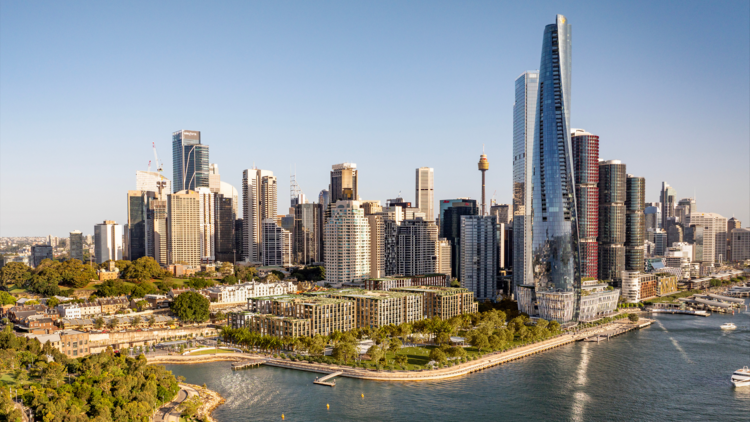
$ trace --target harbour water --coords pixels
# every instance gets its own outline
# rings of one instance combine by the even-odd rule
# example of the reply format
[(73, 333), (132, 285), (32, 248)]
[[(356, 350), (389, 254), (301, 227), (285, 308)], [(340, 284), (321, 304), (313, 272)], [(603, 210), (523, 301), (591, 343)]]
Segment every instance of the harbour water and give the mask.
[[(283, 413), (286, 421), (474, 421), (482, 420), (613, 421), (750, 421), (750, 388), (734, 388), (729, 381), (731, 373), (742, 366), (750, 366), (750, 312), (736, 315), (714, 315), (708, 318), (679, 315), (660, 315), (653, 317), (657, 322), (648, 328), (631, 332), (601, 343), (579, 342), (463, 377), (442, 381), (420, 382), (372, 382), (338, 377), (334, 388), (315, 385), (311, 383), (318, 374), (268, 367), (233, 372), (228, 362), (191, 365), (166, 365), (174, 374), (185, 376), (190, 383), (203, 384), (220, 393), (227, 401), (212, 414), (220, 422), (280, 420)], [(719, 325), (733, 321), (739, 328), (733, 331), (721, 331)]]

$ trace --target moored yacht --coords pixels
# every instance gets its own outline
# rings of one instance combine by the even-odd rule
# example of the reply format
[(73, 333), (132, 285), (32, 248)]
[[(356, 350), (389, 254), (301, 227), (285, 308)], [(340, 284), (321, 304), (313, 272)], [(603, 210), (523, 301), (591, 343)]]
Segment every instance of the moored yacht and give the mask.
[(723, 330), (734, 330), (737, 328), (736, 325), (730, 322), (731, 323), (726, 323), (721, 325), (720, 328)]
[(750, 369), (746, 366), (741, 369), (736, 370), (731, 377), (731, 381), (735, 387), (739, 387), (750, 386)]

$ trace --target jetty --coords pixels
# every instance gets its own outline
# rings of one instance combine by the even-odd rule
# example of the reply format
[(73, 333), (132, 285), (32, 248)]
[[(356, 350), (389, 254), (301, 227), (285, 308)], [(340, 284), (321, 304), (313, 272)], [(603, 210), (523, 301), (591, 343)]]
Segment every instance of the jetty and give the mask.
[(637, 323), (620, 323), (608, 328), (605, 330), (597, 333), (593, 336), (585, 336), (578, 339), (587, 342), (599, 342), (603, 340), (608, 340), (612, 337), (637, 329), (649, 326), (653, 323), (653, 320), (645, 319)]
[(674, 308), (653, 308), (648, 310), (650, 313), (673, 314), (678, 314), (691, 315), (705, 317), (711, 316), (708, 312), (704, 310), (694, 310)]
[(329, 380), (341, 375), (343, 375), (344, 371), (338, 371), (327, 375), (321, 378), (316, 378), (313, 382), (314, 384), (323, 385), (331, 387), (335, 387), (335, 380), (332, 382), (326, 382)]
[(232, 363), (232, 370), (238, 370), (251, 368), (258, 367), (263, 364), (266, 363), (266, 359), (262, 358), (254, 358)]

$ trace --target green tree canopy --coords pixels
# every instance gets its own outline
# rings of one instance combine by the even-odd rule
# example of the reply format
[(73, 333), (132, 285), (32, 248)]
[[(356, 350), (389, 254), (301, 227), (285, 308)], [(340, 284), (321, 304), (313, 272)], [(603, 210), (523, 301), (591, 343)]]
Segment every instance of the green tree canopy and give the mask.
[(134, 286), (127, 284), (121, 280), (107, 280), (96, 286), (94, 296), (99, 297), (114, 297), (128, 295), (136, 288)]
[(210, 314), (209, 309), (210, 303), (208, 299), (195, 292), (189, 291), (181, 294), (174, 300), (171, 306), (172, 311), (181, 321), (196, 322), (203, 322), (209, 319)]
[(94, 268), (88, 264), (84, 264), (77, 259), (70, 259), (61, 264), (60, 267), (61, 283), (63, 284), (72, 286), (76, 288), (81, 288), (86, 286), (90, 282), (96, 278), (96, 272)]
[(447, 358), (445, 353), (440, 349), (439, 348), (435, 348), (430, 351), (429, 355), (429, 359), (436, 362), (441, 363), (445, 362)]
[(0, 291), (0, 304), (3, 305), (8, 305), (15, 304), (17, 299), (10, 294), (4, 291)]
[(3, 285), (8, 286), (15, 284), (16, 285), (23, 285), (31, 276), (31, 270), (29, 266), (20, 262), (9, 262), (0, 269), (0, 281)]
[(121, 269), (123, 278), (130, 280), (137, 280), (141, 281), (159, 277), (162, 275), (163, 271), (154, 258), (150, 257), (141, 257), (127, 265), (126, 269)]

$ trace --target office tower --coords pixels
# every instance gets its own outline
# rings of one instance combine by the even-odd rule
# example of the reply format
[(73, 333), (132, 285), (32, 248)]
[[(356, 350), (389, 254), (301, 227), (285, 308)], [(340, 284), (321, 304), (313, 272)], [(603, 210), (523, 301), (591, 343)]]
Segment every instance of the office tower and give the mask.
[(167, 196), (166, 193), (161, 197), (165, 199), (151, 199), (149, 202), (149, 209), (147, 215), (147, 232), (151, 237), (151, 241), (147, 250), (147, 255), (153, 258), (162, 266), (167, 266), (169, 262), (168, 253), (168, 230), (167, 221), (168, 213)]
[(380, 204), (380, 200), (363, 200), (359, 201), (360, 205), (365, 212), (365, 215), (371, 215), (382, 211), (383, 207)]
[(100, 264), (110, 260), (115, 261), (123, 259), (123, 226), (116, 223), (115, 221), (106, 220), (101, 224), (95, 225), (94, 232), (94, 240), (95, 246), (94, 250), (96, 263)]
[(674, 223), (669, 225), (666, 231), (667, 235), (667, 245), (671, 245), (675, 243), (683, 242), (684, 239), (683, 234), (683, 229), (681, 225)]
[(293, 212), (294, 212), (294, 208), (290, 208), (290, 211), (292, 211), (292, 214), (289, 214), (281, 217), (280, 221), (280, 225), (283, 229), (288, 231), (291, 233), (294, 229), (294, 224), (295, 218)]
[(498, 269), (506, 269), (506, 253), (505, 249), (506, 245), (506, 241), (505, 237), (506, 233), (506, 225), (503, 223), (498, 223), (495, 216), (495, 225), (497, 232), (498, 239), (497, 244)]
[(498, 224), (503, 224), (509, 227), (512, 223), (513, 217), (510, 205), (506, 204), (493, 204), (490, 208), (490, 215), (495, 216), (497, 220)]
[(626, 197), (625, 201), (626, 215), (625, 258), (625, 270), (630, 271), (641, 271), (644, 267), (645, 249), (644, 245), (645, 237), (645, 218), (644, 214), (645, 204), (645, 179), (641, 177), (636, 177), (632, 175), (627, 175), (626, 186)]
[(386, 201), (386, 206), (390, 207), (394, 206), (398, 206), (402, 208), (402, 209), (407, 208), (411, 208), (413, 203), (405, 201), (403, 197), (396, 197), (398, 198), (388, 199)]
[(397, 239), (398, 273), (405, 276), (431, 274), (436, 272), (437, 254), (438, 230), (436, 224), (432, 221), (420, 218), (404, 220), (398, 228)]
[(684, 198), (679, 200), (675, 209), (675, 216), (678, 222), (684, 227), (690, 226), (690, 215), (697, 212), (696, 202), (695, 198)]
[[(513, 108), (513, 252), (513, 285), (511, 292), (518, 296), (515, 286), (526, 285), (533, 286), (534, 280), (531, 262), (532, 239), (531, 218), (533, 196), (532, 191), (533, 158), (534, 142), (534, 130), (537, 113), (537, 108), (539, 81), (539, 71), (528, 71), (519, 76), (515, 81), (515, 102)], [(528, 314), (534, 314), (533, 310), (526, 307), (529, 303), (523, 303), (519, 302), (520, 310)]]
[(429, 221), (434, 221), (434, 169), (427, 167), (416, 168), (415, 201), (415, 205), (419, 210), (421, 212), (425, 214), (425, 219)]
[(485, 174), (489, 167), (489, 163), (486, 155), (484, 153), (480, 155), (480, 159), (478, 163), (478, 168), (482, 173), (481, 208), (481, 215), (483, 216), (487, 215), (487, 211), (485, 199)]
[(157, 197), (163, 194), (167, 194), (172, 192), (172, 182), (158, 172), (142, 171), (136, 171), (136, 191), (147, 191), (157, 193)]
[(214, 242), (215, 248), (215, 261), (235, 263), (236, 259), (240, 255), (236, 254), (235, 245), (235, 222), (236, 218), (235, 207), (235, 203), (232, 197), (225, 197), (222, 193), (217, 193), (214, 198), (215, 204), (215, 238)]
[(495, 300), (497, 295), (497, 270), (498, 258), (496, 218), (490, 216), (464, 215), (460, 217), (461, 230), (460, 247), (461, 251), (460, 281), (462, 287), (474, 292), (474, 297), (479, 301)]
[(340, 200), (351, 200), (356, 201), (359, 199), (358, 194), (358, 171), (355, 163), (340, 163), (332, 166), (332, 170), (330, 176), (330, 183), (329, 192), (330, 198), (329, 203), (334, 204)]
[(734, 227), (729, 234), (731, 241), (731, 260), (737, 262), (744, 261), (750, 259), (750, 229), (738, 227)]
[(201, 265), (202, 240), (201, 231), (201, 202), (200, 195), (197, 191), (184, 190), (168, 196), (167, 202), (168, 222), (168, 265), (180, 263), (193, 266)]
[(329, 202), (330, 204), (330, 194), (328, 190), (320, 190), (322, 191), (319, 193), (318, 202), (321, 206), (322, 205), (323, 209), (327, 209)]
[(215, 194), (208, 188), (197, 188), (196, 192), (199, 194), (199, 224), (201, 235), (200, 252), (201, 250), (201, 263), (213, 263), (215, 260), (215, 242), (216, 230), (215, 223), (216, 219), (215, 208)]
[(741, 221), (737, 219), (734, 216), (728, 220), (727, 223), (727, 233), (731, 233), (732, 230), (736, 228), (741, 228)]
[(648, 206), (648, 202), (644, 210), (645, 226), (646, 230), (651, 229), (656, 229), (661, 228), (661, 212), (658, 206)]
[[(726, 260), (726, 239), (727, 219), (719, 214), (713, 213), (691, 213), (690, 218), (691, 226), (695, 226), (702, 229), (702, 259), (694, 259), (694, 261), (699, 261), (710, 264), (717, 262), (722, 262)], [(697, 244), (699, 240), (696, 235), (695, 242)]]
[(477, 205), (476, 200), (464, 200), (461, 202), (453, 202), (451, 207), (445, 210), (444, 216), (441, 220), (443, 237), (451, 243), (451, 271), (453, 275), (459, 278), (461, 277), (461, 228), (461, 216), (471, 216), (480, 214)]
[(153, 234), (150, 230), (149, 218), (150, 202), (155, 200), (157, 193), (148, 191), (131, 190), (127, 192), (127, 209), (128, 213), (127, 236), (127, 256), (129, 260), (133, 261), (145, 256), (153, 256)]
[(662, 229), (658, 229), (653, 232), (653, 241), (655, 245), (653, 256), (664, 256), (666, 252), (668, 246), (667, 239), (667, 233)]
[(245, 255), (243, 247), (244, 241), (245, 240), (243, 226), (244, 228), (244, 221), (241, 217), (234, 220), (234, 248), (235, 260), (241, 260)]
[(248, 169), (243, 172), (243, 225), (244, 231), (243, 254), (244, 259), (254, 263), (262, 263), (262, 221), (269, 218), (275, 219), (277, 215), (277, 181), (270, 170)]
[(224, 196), (224, 198), (228, 198), (232, 200), (234, 214), (238, 216), (239, 204), (239, 197), (237, 189), (233, 185), (221, 180), (218, 164), (209, 164), (209, 188), (212, 193), (216, 194), (220, 194)]
[(437, 248), (437, 258), (436, 273), (440, 274), (444, 274), (452, 278), (451, 265), (451, 246), (450, 242), (446, 239), (440, 238), (437, 243), (436, 250)]
[(219, 172), (218, 165), (219, 164), (213, 163), (209, 165), (208, 182), (208, 187), (212, 193), (219, 193), (220, 189), (221, 179)]
[(82, 232), (76, 230), (71, 232), (69, 239), (70, 259), (76, 259), (83, 262), (83, 237)]
[(263, 221), (263, 240), (262, 244), (263, 250), (263, 266), (287, 266), (291, 265), (291, 233), (278, 226), (275, 219), (268, 218)]
[(598, 245), (599, 250), (598, 279), (612, 281), (618, 286), (621, 274), (625, 267), (626, 215), (627, 180), (626, 173), (626, 165), (617, 160), (599, 161), (599, 216)]
[(370, 237), (370, 278), (376, 279), (386, 276), (385, 266), (386, 248), (386, 237), (384, 217), (382, 215), (368, 214), (364, 211), (368, 222)]
[(297, 204), (294, 209), (293, 247), (293, 258), (292, 260), (294, 264), (309, 265), (323, 261), (323, 207), (321, 204), (307, 203), (305, 204)]
[(535, 125), (533, 187), (533, 234), (532, 257), (537, 303), (540, 317), (564, 323), (577, 319), (577, 299), (580, 293), (581, 283), (574, 181), (570, 136), (571, 29), (564, 16), (557, 15), (555, 24), (547, 25), (544, 33), (538, 95), (538, 112)]
[(732, 239), (731, 235), (734, 228), (741, 228), (741, 222), (733, 216), (732, 218), (727, 221), (727, 242), (726, 257), (726, 261), (731, 262), (737, 260), (733, 256), (731, 251), (732, 247)]
[(208, 145), (201, 144), (201, 137), (199, 131), (180, 130), (173, 133), (172, 137), (173, 151), (173, 185), (175, 193), (185, 190), (195, 190), (199, 187), (209, 187), (209, 149)]
[(324, 237), (326, 281), (330, 283), (339, 283), (357, 281), (367, 278), (370, 274), (370, 231), (368, 222), (358, 201), (351, 201), (341, 200), (332, 204), (330, 218), (325, 222)]
[(45, 259), (54, 259), (53, 252), (53, 246), (49, 245), (33, 245), (31, 248), (31, 257), (30, 262), (31, 266), (35, 268)]
[(581, 278), (598, 278), (598, 246), (597, 239), (599, 230), (598, 226), (599, 210), (599, 137), (580, 129), (574, 129), (571, 134), (572, 153), (575, 178), (575, 188), (578, 224)]
[(438, 234), (442, 237), (443, 236), (442, 231), (443, 227), (444, 214), (445, 210), (453, 206), (453, 203), (458, 202), (462, 203), (470, 199), (467, 197), (465, 198), (450, 199), (440, 200), (439, 203), (439, 216), (437, 224), (438, 224), (440, 233)]
[(662, 182), (662, 188), (660, 196), (662, 219), (662, 228), (666, 228), (668, 219), (675, 216), (675, 211), (676, 193), (674, 189), (667, 182)]

